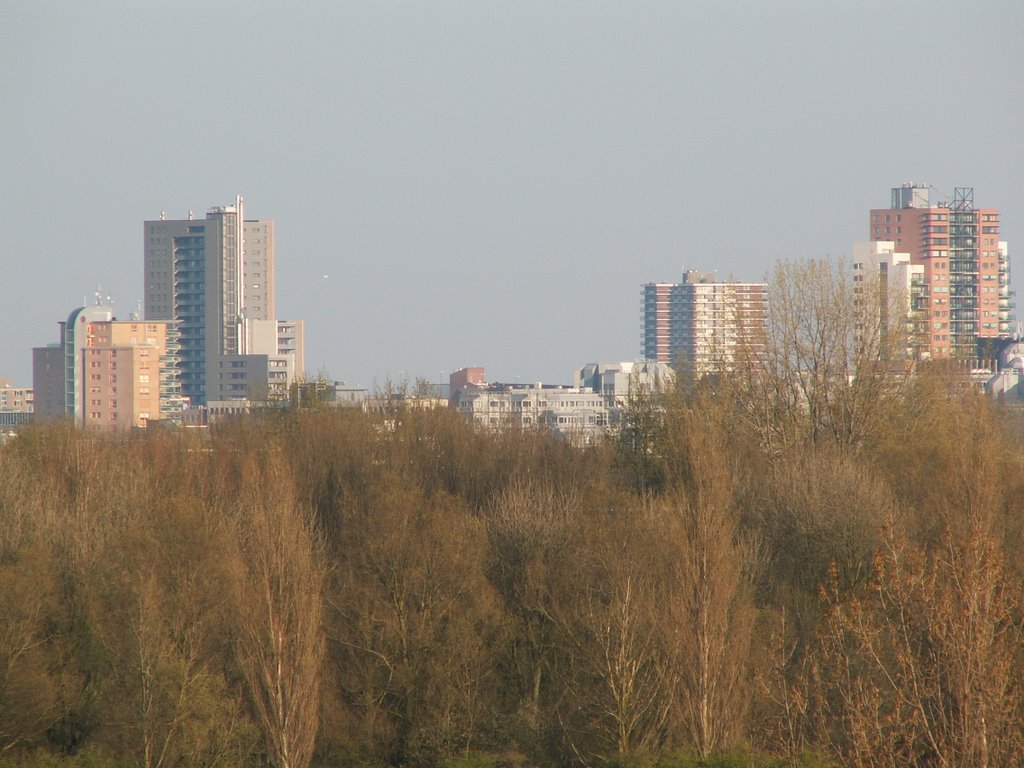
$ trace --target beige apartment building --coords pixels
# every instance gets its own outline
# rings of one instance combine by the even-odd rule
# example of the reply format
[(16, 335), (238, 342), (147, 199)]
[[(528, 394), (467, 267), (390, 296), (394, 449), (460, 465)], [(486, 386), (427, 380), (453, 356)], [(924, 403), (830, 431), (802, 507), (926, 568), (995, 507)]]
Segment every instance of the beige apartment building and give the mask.
[(60, 323), (60, 341), (55, 345), (34, 349), (33, 388), (44, 395), (35, 411), (38, 419), (66, 417), (83, 427), (114, 430), (141, 427), (164, 419), (176, 420), (184, 403), (180, 392), (176, 355), (177, 332), (172, 323), (131, 319), (123, 322), (115, 319), (109, 307), (95, 306), (73, 310), (66, 321)]
[(24, 413), (33, 411), (33, 390), (29, 388), (13, 387), (10, 378), (0, 376), (0, 412)]
[(147, 426), (149, 422), (161, 420), (161, 366), (167, 352), (168, 323), (164, 322), (112, 321), (89, 322), (82, 360), (83, 402), (83, 427), (113, 429)]

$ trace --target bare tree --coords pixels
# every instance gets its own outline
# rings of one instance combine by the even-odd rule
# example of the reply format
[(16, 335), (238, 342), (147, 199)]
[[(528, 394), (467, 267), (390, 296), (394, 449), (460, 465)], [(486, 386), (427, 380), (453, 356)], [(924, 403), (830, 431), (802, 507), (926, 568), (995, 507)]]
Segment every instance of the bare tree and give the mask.
[(665, 539), (672, 542), (676, 555), (671, 573), (673, 596), (669, 604), (674, 636), (682, 723), (695, 749), (704, 757), (740, 736), (748, 702), (744, 685), (748, 672), (750, 640), (754, 615), (751, 586), (756, 551), (740, 532), (728, 457), (727, 434), (722, 421), (726, 414), (712, 399), (706, 398), (672, 409), (668, 423), (668, 453), (673, 457), (673, 490), (658, 507), (665, 524)]
[(229, 572), (234, 563), (230, 522), (212, 513), (187, 495), (159, 496), (155, 493), (137, 501), (148, 513), (108, 543), (107, 561), (96, 564), (88, 573), (87, 593), (83, 596), (95, 636), (102, 645), (110, 669), (99, 688), (107, 726), (101, 729), (100, 740), (123, 749), (145, 768), (197, 765), (217, 766), (252, 748), (253, 726), (242, 714), (238, 693), (231, 690), (222, 672), (227, 658), (225, 623), (231, 605)]
[(553, 617), (558, 626), (559, 663), (556, 668), (556, 681), (562, 692), (554, 709), (570, 753), (581, 762), (625, 760), (636, 754), (653, 754), (665, 744), (676, 681), (661, 608), (667, 596), (660, 583), (666, 559), (656, 535), (659, 531), (644, 511), (612, 517), (601, 514), (581, 522), (568, 560), (557, 581)]
[(508, 663), (520, 703), (520, 713), (534, 730), (540, 722), (542, 686), (551, 668), (556, 628), (551, 615), (552, 589), (551, 568), (565, 553), (569, 538), (568, 519), (577, 502), (572, 496), (558, 491), (550, 484), (519, 480), (512, 481), (494, 500), (485, 513), (486, 528), (490, 546), (487, 574), (503, 599), (507, 619), (512, 625), (509, 629)]
[(128, 606), (130, 612), (129, 623), (132, 657), (123, 670), (137, 676), (136, 684), (121, 689), (121, 695), (134, 692), (132, 718), (125, 726), (138, 731), (142, 749), (141, 762), (144, 768), (159, 768), (176, 762), (183, 726), (192, 714), (191, 705), (206, 676), (203, 662), (199, 626), (201, 619), (193, 614), (184, 625), (172, 629), (170, 618), (164, 611), (174, 599), (188, 599), (187, 595), (164, 595), (152, 569), (146, 569), (135, 586), (133, 600)]
[(48, 626), (52, 607), (53, 577), (46, 558), (39, 547), (20, 551), (15, 563), (0, 563), (0, 754), (38, 739), (61, 716), (57, 691), (58, 682), (47, 647), (53, 631)]
[(772, 753), (784, 755), (788, 766), (796, 768), (811, 745), (810, 704), (813, 698), (809, 668), (809, 656), (802, 652), (800, 640), (794, 637), (784, 608), (770, 627), (764, 649), (754, 674), (761, 712), (755, 720), (761, 742), (767, 745)]
[(1024, 745), (1019, 668), (1013, 663), (1020, 646), (1019, 611), (1020, 585), (1009, 581), (996, 542), (985, 529), (975, 528), (965, 535), (946, 535), (940, 548), (928, 554), (899, 537), (891, 526), (886, 530), (876, 562), (876, 577), (863, 595), (844, 596), (832, 591), (831, 609), (822, 639), (821, 666), (824, 708), (835, 728), (821, 731), (836, 755), (856, 766), (906, 765), (924, 761), (941, 766), (1015, 766)]
[(728, 380), (741, 389), (748, 420), (771, 453), (796, 442), (816, 444), (827, 439), (843, 446), (856, 447), (882, 425), (895, 396), (907, 383), (907, 324), (888, 320), (902, 311), (899, 299), (876, 281), (855, 284), (843, 261), (827, 259), (777, 263), (770, 285), (765, 348), (748, 358)]
[(390, 761), (428, 761), (470, 749), (477, 734), (475, 728), (486, 694), (491, 687), (489, 657), (495, 625), (493, 596), (483, 576), (484, 535), (481, 524), (455, 499), (442, 495), (429, 501), (416, 491), (386, 484), (376, 490), (367, 509), (353, 510), (346, 522), (347, 535), (338, 554), (340, 560), (331, 594), (331, 636), (340, 693), (352, 709), (362, 741)]
[(833, 446), (795, 446), (767, 464), (747, 490), (748, 517), (766, 544), (769, 554), (769, 565), (760, 586), (772, 602), (788, 611), (787, 623), (803, 639), (810, 640), (822, 615), (820, 588), (828, 579), (830, 567), (834, 567), (843, 590), (864, 582), (871, 576), (873, 559), (879, 543), (879, 533), (883, 520), (897, 513), (897, 505), (891, 487), (873, 474), (860, 458)]
[(279, 768), (306, 768), (310, 762), (319, 725), (319, 693), (324, 649), (322, 595), (324, 575), (317, 535), (313, 529), (310, 515), (296, 503), (289, 478), (272, 457), (262, 469), (250, 463), (243, 475), (243, 489), (237, 520), (241, 566), (238, 594), (239, 661), (246, 678), (253, 707), (265, 738), (270, 763)]

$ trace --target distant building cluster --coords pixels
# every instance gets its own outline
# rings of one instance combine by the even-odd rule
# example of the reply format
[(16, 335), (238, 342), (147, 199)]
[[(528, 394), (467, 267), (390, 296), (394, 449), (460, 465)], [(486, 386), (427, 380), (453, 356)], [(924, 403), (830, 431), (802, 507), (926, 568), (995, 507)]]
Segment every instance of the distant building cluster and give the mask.
[(657, 392), (674, 380), (674, 371), (667, 364), (654, 361), (593, 363), (578, 368), (573, 385), (487, 383), (484, 368), (463, 368), (451, 374), (449, 380), (450, 404), (468, 418), (491, 430), (543, 427), (571, 439), (587, 442), (615, 428), (620, 420), (630, 394)]
[(33, 413), (33, 402), (34, 394), (33, 389), (14, 387), (10, 378), (2, 377), (0, 381), (0, 435), (4, 430), (14, 428), (31, 420)]
[[(899, 331), (906, 340), (905, 358), (913, 360), (960, 359), (985, 380), (985, 368), (1012, 367), (1010, 374), (988, 384), (990, 391), (1017, 392), (1020, 387), (1009, 386), (1021, 356), (1000, 354), (1000, 350), (1019, 336), (1011, 327), (1008, 244), (1000, 238), (1000, 217), (998, 209), (975, 207), (973, 187), (957, 187), (949, 201), (932, 201), (932, 186), (908, 182), (891, 190), (890, 207), (869, 211), (869, 240), (854, 244), (851, 264), (854, 295), (860, 303), (874, 297), (883, 327)], [(768, 285), (717, 280), (713, 273), (686, 271), (681, 283), (649, 283), (643, 286), (642, 357), (672, 364), (677, 370), (702, 374), (725, 372), (744, 360), (756, 363), (767, 333)]]
[(274, 222), (245, 220), (241, 196), (232, 205), (211, 208), (204, 219), (169, 220), (166, 216), (144, 223), (144, 314), (119, 321), (99, 297), (95, 305), (75, 309), (59, 327), (58, 342), (33, 350), (33, 384), (36, 419), (68, 417), (81, 427), (108, 429), (143, 427), (153, 423), (206, 424), (208, 413), (234, 413), (247, 410), (251, 402), (287, 401), (290, 386), (303, 375), (304, 327), (302, 320), (278, 320), (275, 315), (274, 274)]
[[(144, 310), (119, 321), (102, 301), (74, 309), (60, 325), (57, 342), (33, 350), (33, 388), (16, 388), (0, 377), (0, 426), (14, 427), (32, 418), (69, 418), (82, 427), (105, 429), (135, 428), (159, 422), (195, 427), (249, 412), (255, 403), (305, 405), (314, 401), (384, 411), (398, 399), (425, 407), (447, 404), (488, 429), (541, 427), (572, 438), (587, 440), (615, 428), (631, 393), (660, 388), (675, 375), (714, 375), (759, 363), (768, 340), (769, 286), (764, 282), (719, 281), (714, 272), (685, 271), (679, 283), (650, 282), (642, 286), (643, 321), (640, 359), (632, 362), (594, 363), (581, 367), (570, 384), (488, 383), (483, 368), (464, 368), (451, 375), (446, 393), (373, 393), (338, 382), (304, 382), (304, 323), (276, 318), (274, 221), (244, 219), (244, 200), (239, 196), (232, 205), (212, 207), (203, 218), (168, 219), (166, 215), (143, 223)], [(952, 358), (970, 362), (991, 393), (1024, 400), (1024, 349), (1012, 327), (1008, 245), (1000, 237), (999, 210), (975, 207), (973, 188), (957, 187), (950, 200), (934, 201), (932, 186), (909, 182), (891, 190), (890, 207), (870, 210), (868, 240), (853, 245), (852, 283), (858, 305), (875, 296), (882, 327), (903, 331), (907, 348), (900, 355), (909, 360)], [(987, 374), (978, 360), (998, 360)]]
[[(930, 185), (910, 182), (892, 189), (890, 208), (870, 210), (870, 242), (886, 244), (880, 247), (889, 254), (877, 262), (881, 278), (886, 279), (885, 271), (898, 262), (907, 264), (898, 280), (907, 293), (910, 311), (914, 318), (914, 345), (922, 358), (940, 359), (951, 357), (966, 360), (983, 356), (979, 348), (986, 343), (1011, 337), (1008, 245), (1000, 237), (1000, 214), (996, 208), (975, 208), (973, 187), (957, 187), (949, 201), (932, 201)], [(855, 279), (868, 280), (864, 261), (854, 265)]]
[(123, 321), (116, 320), (109, 307), (98, 305), (73, 310), (66, 321), (60, 323), (59, 341), (54, 345), (33, 349), (33, 373), (36, 418), (43, 419), (69, 416), (81, 427), (112, 429), (147, 426), (149, 422), (174, 419), (185, 405), (177, 382), (176, 333), (173, 323), (143, 321), (136, 317)]
[(466, 367), (451, 373), (447, 385), (432, 384), (428, 390), (411, 392), (402, 386), (390, 391), (372, 391), (348, 386), (343, 382), (306, 382), (298, 387), (299, 396), (340, 407), (357, 407), (364, 411), (387, 415), (405, 409), (452, 408), (485, 429), (497, 432), (509, 429), (543, 429), (576, 442), (586, 443), (614, 431), (619, 425), (632, 397), (659, 393), (672, 385), (676, 374), (669, 365), (653, 361), (627, 361), (623, 362), (593, 362), (576, 369), (572, 384), (518, 383), (488, 382), (484, 367)]

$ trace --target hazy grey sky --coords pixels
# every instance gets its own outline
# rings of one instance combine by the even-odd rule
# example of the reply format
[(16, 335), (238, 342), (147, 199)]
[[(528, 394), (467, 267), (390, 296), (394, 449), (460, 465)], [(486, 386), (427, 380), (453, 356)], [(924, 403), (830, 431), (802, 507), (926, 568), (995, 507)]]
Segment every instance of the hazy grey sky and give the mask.
[(31, 347), (56, 341), (57, 323), (100, 283), (124, 317), (142, 296), (142, 223), (166, 210), (173, 219), (245, 196), (247, 217), (277, 221), (277, 316), (307, 321), (307, 369), (368, 386), (389, 376), (438, 377), (464, 365), (483, 365), (491, 380), (568, 382), (572, 369), (589, 361), (632, 359), (640, 354), (641, 283), (677, 280), (683, 266), (759, 280), (777, 260), (850, 253), (852, 242), (867, 239), (867, 210), (888, 205), (890, 187), (911, 180), (929, 182), (948, 194), (956, 186), (975, 186), (975, 204), (1000, 208), (1012, 265), (1024, 249), (1024, 44), (1024, 2), (991, 1), (539, 2), (61, 2), (0, 0), (0, 279), (2, 287), (0, 375), (31, 383)]

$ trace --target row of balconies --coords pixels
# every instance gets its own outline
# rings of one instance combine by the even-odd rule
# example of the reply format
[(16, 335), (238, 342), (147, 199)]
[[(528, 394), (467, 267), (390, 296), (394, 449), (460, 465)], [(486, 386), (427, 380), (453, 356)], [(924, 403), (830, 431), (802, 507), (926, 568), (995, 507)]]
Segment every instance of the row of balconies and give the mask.
[(975, 289), (977, 286), (978, 281), (967, 277), (962, 277), (952, 276), (950, 279), (950, 287), (957, 289), (953, 292), (961, 293)]

